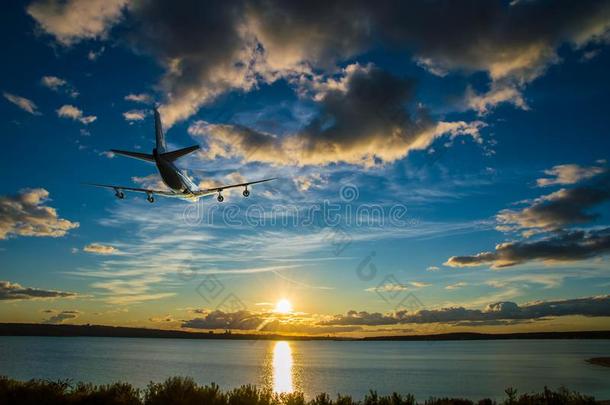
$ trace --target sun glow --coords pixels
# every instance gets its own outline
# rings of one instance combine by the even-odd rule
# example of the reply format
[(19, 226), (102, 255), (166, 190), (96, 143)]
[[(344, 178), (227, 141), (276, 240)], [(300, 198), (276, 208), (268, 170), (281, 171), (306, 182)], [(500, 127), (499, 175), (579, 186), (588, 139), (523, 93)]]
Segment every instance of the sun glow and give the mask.
[(293, 311), (292, 304), (286, 299), (281, 299), (281, 300), (277, 302), (275, 308), (274, 307), (274, 312), (282, 314), (287, 314)]

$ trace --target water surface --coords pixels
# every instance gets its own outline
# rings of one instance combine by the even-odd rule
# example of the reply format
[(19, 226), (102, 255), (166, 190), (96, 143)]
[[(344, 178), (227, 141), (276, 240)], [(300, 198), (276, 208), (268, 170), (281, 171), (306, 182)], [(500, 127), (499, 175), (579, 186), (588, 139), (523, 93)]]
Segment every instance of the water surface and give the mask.
[(610, 369), (586, 363), (586, 358), (610, 355), (610, 340), (515, 340), (428, 342), (250, 341), (119, 338), (74, 337), (0, 337), (0, 374), (23, 380), (32, 378), (61, 379), (99, 383), (126, 381), (143, 388), (150, 381), (161, 381), (171, 376), (190, 376), (203, 385), (215, 382), (225, 389), (245, 384), (254, 384), (269, 387), (278, 392), (303, 391), (308, 398), (320, 392), (349, 394), (360, 398), (371, 388), (383, 393), (397, 392), (414, 394), (420, 400), (433, 396), (465, 397), (475, 399), (485, 397), (502, 398), (505, 387), (516, 387), (520, 392), (539, 391), (546, 385), (552, 388), (563, 386), (603, 399), (610, 399)]

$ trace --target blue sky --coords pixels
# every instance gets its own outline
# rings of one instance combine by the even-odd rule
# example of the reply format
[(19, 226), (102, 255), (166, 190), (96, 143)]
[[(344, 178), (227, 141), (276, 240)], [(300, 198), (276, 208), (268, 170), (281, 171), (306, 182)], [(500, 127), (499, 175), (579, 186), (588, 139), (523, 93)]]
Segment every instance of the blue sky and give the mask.
[[(94, 323), (156, 327), (296, 333), (381, 334), (468, 330), (493, 331), (607, 329), (610, 312), (608, 136), (609, 2), (584, 2), (576, 12), (570, 2), (455, 2), (440, 9), (424, 1), (406, 5), (387, 2), (377, 11), (360, 2), (304, 6), (282, 3), (184, 4), (167, 9), (161, 2), (116, 0), (87, 2), (40, 0), (25, 4), (7, 4), (1, 18), (4, 60), (1, 67), (0, 129), (3, 135), (0, 193), (0, 256), (2, 261), (0, 322)], [(234, 191), (220, 206), (213, 197), (193, 203), (159, 197), (153, 205), (134, 193), (119, 201), (109, 191), (83, 186), (84, 182), (163, 188), (153, 165), (108, 154), (110, 148), (151, 151), (154, 140), (150, 106), (159, 103), (171, 149), (200, 144), (202, 151), (179, 162), (202, 187), (278, 176), (278, 181), (254, 187), (250, 199)], [(290, 300), (294, 310), (286, 315), (273, 310), (278, 299)], [(358, 215), (379, 208), (381, 215), (357, 224)], [(319, 213), (329, 209), (341, 214), (332, 224)]]

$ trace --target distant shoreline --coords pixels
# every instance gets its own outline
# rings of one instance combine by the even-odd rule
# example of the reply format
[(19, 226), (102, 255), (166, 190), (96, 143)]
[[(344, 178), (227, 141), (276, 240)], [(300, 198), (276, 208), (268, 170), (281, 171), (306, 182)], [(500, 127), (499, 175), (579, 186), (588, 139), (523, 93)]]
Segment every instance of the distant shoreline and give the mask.
[(221, 333), (197, 332), (126, 327), (119, 327), (100, 325), (55, 325), (24, 323), (0, 323), (0, 336), (36, 336), (59, 337), (113, 337), (136, 338), (167, 338), (213, 340), (304, 340), (349, 341), (443, 341), (488, 340), (531, 339), (610, 339), (610, 331), (545, 332), (490, 334), (465, 332), (461, 333), (450, 333), (426, 335), (379, 336), (358, 338), (330, 336), (305, 336), (269, 334)]

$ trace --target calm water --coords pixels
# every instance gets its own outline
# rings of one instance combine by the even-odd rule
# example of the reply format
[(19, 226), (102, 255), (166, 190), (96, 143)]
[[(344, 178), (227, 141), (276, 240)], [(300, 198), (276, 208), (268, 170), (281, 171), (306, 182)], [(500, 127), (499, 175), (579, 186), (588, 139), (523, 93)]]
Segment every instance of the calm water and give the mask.
[(514, 386), (521, 392), (541, 389), (546, 385), (555, 389), (561, 385), (604, 399), (610, 399), (610, 369), (588, 364), (584, 360), (591, 357), (610, 355), (610, 341), (570, 340), (431, 342), (269, 342), (107, 338), (0, 337), (0, 374), (19, 379), (39, 378), (52, 379), (65, 378), (96, 383), (108, 383), (121, 380), (143, 387), (150, 381), (160, 381), (170, 376), (190, 376), (200, 383), (217, 382), (223, 389), (250, 383), (268, 386), (279, 392), (301, 390), (309, 397), (320, 392), (351, 394), (360, 398), (371, 388), (384, 393), (395, 391), (414, 394), (419, 399), (435, 396), (458, 396), (476, 399), (483, 397), (502, 398), (505, 387)]

